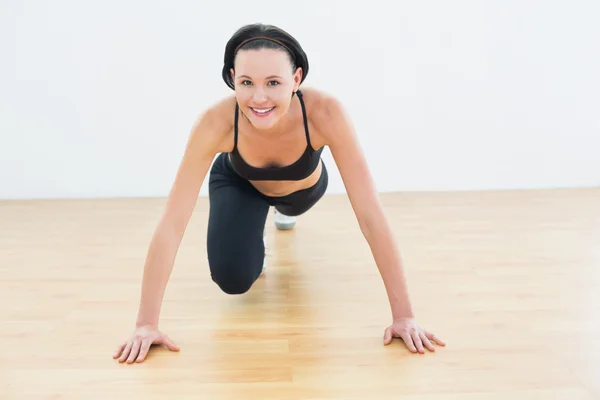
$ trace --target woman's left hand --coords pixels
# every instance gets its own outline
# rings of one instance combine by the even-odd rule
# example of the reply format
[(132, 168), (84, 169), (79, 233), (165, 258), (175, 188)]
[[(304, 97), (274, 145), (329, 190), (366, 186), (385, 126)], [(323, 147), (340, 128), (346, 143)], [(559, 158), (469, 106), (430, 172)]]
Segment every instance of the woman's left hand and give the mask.
[(445, 347), (445, 343), (435, 336), (434, 334), (423, 329), (419, 326), (414, 318), (397, 318), (390, 326), (385, 329), (384, 336), (384, 345), (389, 345), (394, 337), (401, 338), (411, 352), (415, 352), (424, 353), (424, 349), (426, 348), (431, 351), (435, 351), (435, 347), (433, 346), (432, 342)]

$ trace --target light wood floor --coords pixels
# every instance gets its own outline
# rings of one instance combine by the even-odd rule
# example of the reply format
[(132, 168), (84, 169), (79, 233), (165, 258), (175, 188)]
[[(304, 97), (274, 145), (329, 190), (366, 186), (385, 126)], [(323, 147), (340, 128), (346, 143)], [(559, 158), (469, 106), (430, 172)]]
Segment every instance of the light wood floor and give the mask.
[(327, 196), (312, 211), (299, 219), (295, 231), (277, 232), (269, 217), (270, 265), (268, 271), (245, 296), (229, 296), (220, 292), (210, 279), (207, 268), (205, 238), (208, 204), (201, 198), (186, 233), (165, 298), (160, 327), (182, 348), (177, 354), (157, 347), (143, 364), (120, 364), (111, 357), (117, 345), (132, 332), (138, 305), (140, 280), (146, 249), (165, 200), (160, 199), (0, 201), (0, 399), (290, 399), (444, 400), (453, 399), (599, 399), (600, 395), (600, 190), (594, 189), (471, 193), (418, 193), (381, 195), (402, 252), (418, 321), (448, 343), (446, 347), (421, 355), (410, 353), (400, 340), (383, 347), (383, 332), (390, 320), (390, 311), (380, 277), (345, 196)]

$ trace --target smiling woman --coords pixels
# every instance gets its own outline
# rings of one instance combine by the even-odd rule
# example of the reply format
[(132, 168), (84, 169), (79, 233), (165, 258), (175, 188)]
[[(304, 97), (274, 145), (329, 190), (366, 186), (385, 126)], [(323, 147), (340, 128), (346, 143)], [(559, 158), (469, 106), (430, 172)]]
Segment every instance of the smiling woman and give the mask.
[(236, 91), (237, 100), (253, 119), (251, 121), (254, 126), (260, 129), (266, 129), (274, 126), (278, 120), (287, 114), (290, 104), (290, 94), (295, 94), (307, 76), (309, 67), (308, 60), (306, 55), (297, 41), (277, 28), (262, 29), (267, 32), (256, 31), (259, 26), (252, 25), (240, 29), (231, 39), (226, 46), (224, 64), (222, 73), (225, 83)]
[(384, 282), (392, 313), (391, 323), (384, 331), (384, 344), (389, 344), (393, 337), (400, 337), (412, 352), (434, 351), (433, 343), (443, 344), (435, 335), (421, 328), (415, 320), (407, 291), (402, 264), (388, 224), (384, 216), (372, 178), (350, 120), (335, 98), (316, 89), (299, 90), (309, 71), (308, 58), (299, 43), (283, 29), (268, 25), (255, 24), (241, 27), (226, 44), (222, 77), (235, 94), (217, 102), (201, 114), (192, 130), (163, 214), (152, 238), (145, 262), (139, 311), (135, 329), (130, 338), (122, 343), (113, 356), (123, 362), (144, 361), (151, 344), (164, 344), (174, 351), (179, 349), (167, 336), (157, 329), (162, 300), (175, 257), (196, 202), (200, 188), (209, 172), (209, 198), (210, 204), (207, 239), (208, 262), (212, 279), (226, 294), (242, 294), (248, 291), (264, 270), (265, 252), (263, 234), (269, 207), (275, 207), (278, 226), (287, 228), (294, 227), (296, 217), (310, 210), (326, 192), (329, 176), (320, 155), (324, 147), (329, 147), (342, 178), (359, 225), (370, 247)]

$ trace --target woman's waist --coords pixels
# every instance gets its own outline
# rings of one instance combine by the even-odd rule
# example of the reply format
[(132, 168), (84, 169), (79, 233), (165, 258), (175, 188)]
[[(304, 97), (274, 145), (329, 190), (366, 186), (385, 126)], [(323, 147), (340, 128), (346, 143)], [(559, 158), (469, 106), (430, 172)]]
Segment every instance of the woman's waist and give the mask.
[(273, 197), (282, 197), (301, 190), (309, 189), (317, 184), (323, 173), (325, 173), (322, 163), (322, 161), (312, 174), (306, 178), (301, 180), (294, 180), (264, 181), (265, 180), (257, 181), (250, 180), (250, 183), (260, 192), (266, 196)]

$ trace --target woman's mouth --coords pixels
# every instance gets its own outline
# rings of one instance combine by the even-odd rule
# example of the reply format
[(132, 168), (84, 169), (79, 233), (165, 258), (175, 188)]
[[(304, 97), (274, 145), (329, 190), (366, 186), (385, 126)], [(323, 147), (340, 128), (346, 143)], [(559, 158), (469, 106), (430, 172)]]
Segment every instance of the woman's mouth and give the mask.
[(260, 117), (264, 117), (268, 115), (274, 110), (275, 106), (274, 107), (266, 108), (257, 108), (249, 107), (252, 111), (254, 115)]

